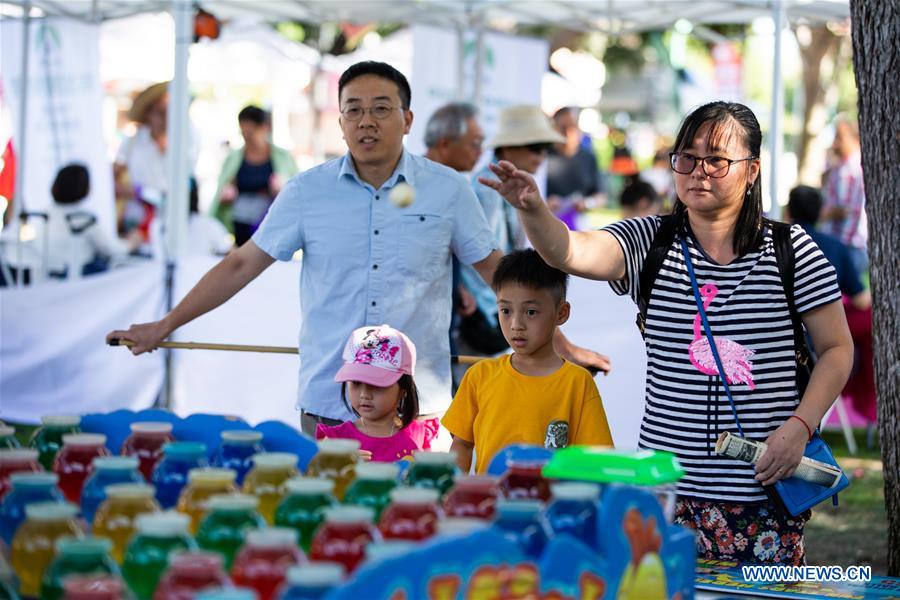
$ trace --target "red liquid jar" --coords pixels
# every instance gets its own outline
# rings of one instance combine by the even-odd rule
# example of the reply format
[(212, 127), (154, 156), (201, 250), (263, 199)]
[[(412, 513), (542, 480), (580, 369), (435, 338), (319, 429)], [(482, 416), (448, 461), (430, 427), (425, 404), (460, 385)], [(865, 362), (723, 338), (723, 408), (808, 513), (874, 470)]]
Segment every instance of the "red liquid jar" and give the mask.
[(379, 540), (381, 536), (372, 523), (374, 511), (368, 507), (350, 506), (339, 506), (325, 510), (325, 521), (319, 528), (313, 538), (310, 549), (310, 559), (317, 561), (326, 561), (338, 563), (344, 566), (348, 573), (352, 573), (365, 557), (365, 548), (369, 543)]
[(274, 600), (280, 587), (284, 583), (288, 568), (305, 563), (305, 557), (298, 547), (297, 534), (296, 530), (285, 528), (270, 528), (247, 531), (245, 544), (236, 557), (231, 574), (234, 585), (250, 588), (256, 591), (260, 600)]
[(172, 433), (172, 424), (164, 422), (135, 422), (130, 425), (131, 434), (123, 443), (121, 450), (121, 455), (137, 457), (139, 461), (139, 470), (149, 484), (155, 466), (163, 458), (163, 446), (167, 443), (174, 440)]
[(107, 576), (85, 575), (74, 575), (65, 578), (63, 585), (63, 600), (119, 600), (123, 598), (124, 587), (121, 581), (113, 577)]
[(38, 460), (39, 451), (34, 449), (4, 449), (0, 451), (0, 501), (11, 488), (10, 477), (13, 473), (22, 472), (41, 472), (44, 470)]
[(86, 480), (93, 470), (92, 460), (97, 457), (110, 455), (105, 446), (106, 436), (101, 434), (68, 434), (63, 437), (63, 446), (54, 461), (53, 470), (59, 477), (58, 486), (69, 501), (80, 505), (81, 491)]
[(550, 501), (551, 493), (548, 481), (542, 476), (541, 471), (547, 461), (508, 461), (506, 471), (500, 480), (500, 486), (503, 496), (508, 499), (522, 500), (526, 499), (546, 501)]
[(170, 566), (154, 593), (153, 600), (192, 600), (198, 592), (208, 587), (221, 587), (229, 585), (229, 580), (223, 569), (223, 559), (219, 554), (206, 552), (190, 552), (170, 555)]
[(500, 490), (497, 479), (493, 476), (481, 475), (458, 476), (455, 483), (445, 497), (443, 504), (444, 510), (448, 517), (474, 518), (489, 520), (494, 517), (496, 503), (500, 494)]
[(400, 488), (390, 491), (391, 502), (384, 511), (379, 523), (379, 530), (385, 539), (417, 541), (425, 540), (435, 534), (438, 520), (443, 516), (437, 505), (439, 491), (435, 489), (421, 488)]

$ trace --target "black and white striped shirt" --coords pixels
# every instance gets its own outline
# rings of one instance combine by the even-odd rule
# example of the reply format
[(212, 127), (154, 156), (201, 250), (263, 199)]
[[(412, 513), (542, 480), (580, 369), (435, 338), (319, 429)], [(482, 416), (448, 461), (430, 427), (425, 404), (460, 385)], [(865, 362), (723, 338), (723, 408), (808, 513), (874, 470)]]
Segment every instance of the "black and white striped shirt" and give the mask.
[[(711, 327), (725, 369), (741, 424), (748, 438), (763, 441), (792, 414), (799, 401), (795, 381), (795, 364), (792, 325), (775, 257), (772, 232), (766, 227), (763, 246), (723, 266), (713, 262), (685, 227), (671, 245), (653, 287), (645, 327), (647, 355), (646, 403), (640, 434), (639, 447), (674, 452), (687, 473), (677, 486), (679, 495), (725, 502), (753, 502), (767, 499), (762, 487), (755, 481), (753, 465), (715, 455), (714, 447), (720, 432), (737, 432), (734, 417), (707, 346), (678, 237), (685, 234)], [(801, 314), (841, 298), (833, 268), (809, 236), (798, 226), (790, 228), (795, 258), (795, 304)], [(621, 221), (605, 228), (620, 242), (625, 254), (626, 276), (609, 284), (618, 295), (628, 294), (637, 303), (640, 270), (661, 221), (658, 216)]]

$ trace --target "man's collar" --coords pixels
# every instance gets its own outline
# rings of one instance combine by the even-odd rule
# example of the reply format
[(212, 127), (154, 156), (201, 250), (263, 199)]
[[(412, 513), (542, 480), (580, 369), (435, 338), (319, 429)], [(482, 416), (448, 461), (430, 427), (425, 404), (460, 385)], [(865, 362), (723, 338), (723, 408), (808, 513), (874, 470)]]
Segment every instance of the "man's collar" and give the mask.
[[(381, 187), (392, 187), (402, 180), (414, 187), (415, 182), (413, 161), (409, 153), (404, 147), (399, 161), (393, 173), (385, 182)], [(358, 174), (351, 154), (349, 151), (343, 157), (338, 175), (339, 180), (348, 175), (352, 177), (360, 184), (365, 184)]]

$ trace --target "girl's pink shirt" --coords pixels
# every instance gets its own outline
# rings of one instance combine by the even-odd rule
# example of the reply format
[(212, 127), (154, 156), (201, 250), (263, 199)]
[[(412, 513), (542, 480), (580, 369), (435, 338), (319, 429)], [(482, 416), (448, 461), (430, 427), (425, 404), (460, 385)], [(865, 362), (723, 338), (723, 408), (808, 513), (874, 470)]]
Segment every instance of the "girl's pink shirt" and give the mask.
[(334, 427), (318, 423), (315, 435), (316, 439), (330, 438), (353, 439), (360, 441), (362, 451), (366, 450), (372, 453), (372, 460), (379, 462), (393, 462), (412, 455), (415, 450), (429, 450), (431, 446), (431, 441), (437, 437), (439, 426), (439, 418), (433, 418), (424, 420), (414, 420), (406, 427), (397, 432), (392, 437), (374, 437), (364, 434), (350, 420)]

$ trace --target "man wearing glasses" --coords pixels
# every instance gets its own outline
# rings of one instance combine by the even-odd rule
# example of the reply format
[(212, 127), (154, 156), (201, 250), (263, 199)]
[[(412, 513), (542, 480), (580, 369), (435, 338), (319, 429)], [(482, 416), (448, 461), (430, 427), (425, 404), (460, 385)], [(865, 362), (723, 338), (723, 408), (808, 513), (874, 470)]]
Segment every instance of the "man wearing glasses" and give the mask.
[[(360, 326), (387, 323), (407, 334), (418, 348), (416, 375), (422, 416), (441, 414), (450, 403), (450, 367), (447, 333), (450, 316), (450, 252), (489, 281), (501, 256), (466, 179), (452, 170), (407, 152), (402, 143), (413, 121), (407, 78), (388, 64), (364, 61), (348, 68), (339, 79), (340, 124), (349, 153), (298, 175), (284, 186), (252, 239), (211, 269), (178, 305), (160, 321), (109, 333), (108, 337), (132, 340), (135, 355), (153, 349), (177, 328), (225, 302), (277, 260), (290, 260), (299, 249), (304, 253), (300, 279), (301, 317), (298, 401), (303, 431), (313, 436), (317, 422), (333, 425), (349, 418), (333, 378), (342, 363), (341, 354), (347, 334)], [(402, 183), (413, 188), (414, 202), (405, 206), (391, 202), (391, 192)], [(589, 365), (593, 353), (572, 346), (562, 337), (560, 347)]]

